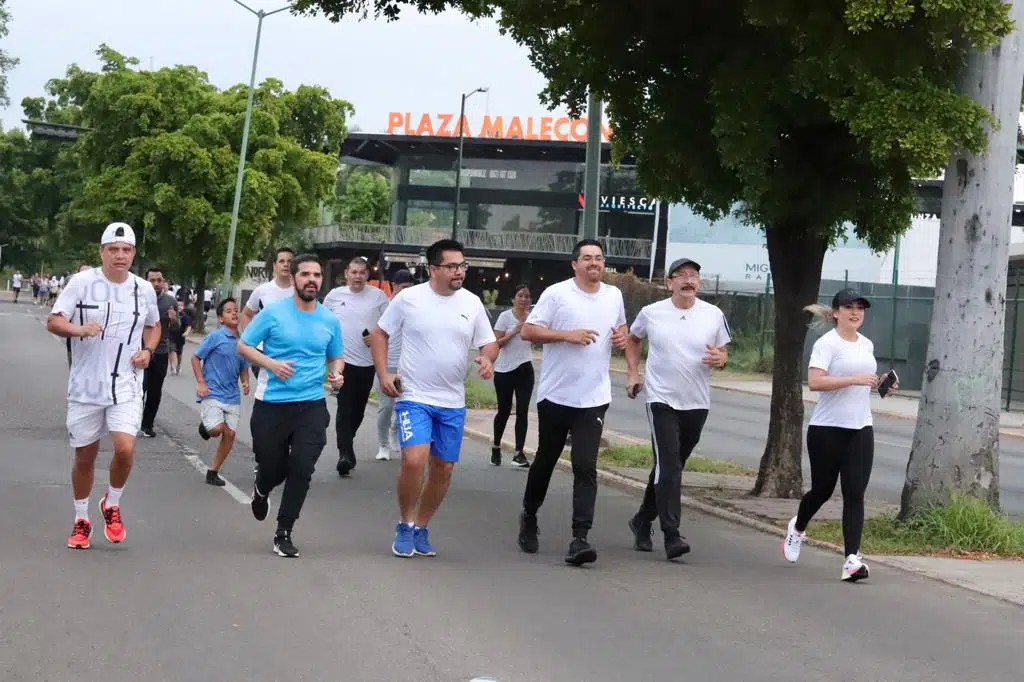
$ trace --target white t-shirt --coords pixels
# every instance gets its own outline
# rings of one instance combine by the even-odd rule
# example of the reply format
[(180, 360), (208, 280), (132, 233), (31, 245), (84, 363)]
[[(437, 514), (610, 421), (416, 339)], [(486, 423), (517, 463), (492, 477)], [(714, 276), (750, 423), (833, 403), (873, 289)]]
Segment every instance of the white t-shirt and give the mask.
[(609, 372), (612, 330), (626, 323), (623, 299), (620, 289), (602, 282), (597, 293), (588, 293), (579, 288), (572, 278), (550, 286), (543, 291), (526, 322), (558, 331), (590, 329), (598, 333), (597, 341), (586, 346), (562, 342), (543, 344), (542, 359), (537, 395), (538, 402), (546, 399), (560, 405), (583, 408), (604, 405), (611, 402), (611, 386)]
[[(860, 333), (854, 342), (843, 340), (834, 328), (822, 336), (813, 345), (808, 368), (824, 369), (831, 377), (845, 377), (877, 372), (877, 364), (873, 351), (873, 343)], [(871, 388), (867, 386), (850, 386), (838, 390), (818, 392), (818, 400), (810, 420), (809, 425), (840, 427), (851, 429), (859, 429), (873, 424), (871, 409)]]
[[(532, 362), (532, 344), (522, 339), (521, 334), (517, 334), (503, 346), (494, 367), (495, 372), (510, 372), (526, 362)], [(515, 316), (512, 310), (508, 308), (499, 315), (494, 327), (495, 331), (501, 331), (510, 332), (515, 328), (519, 321)]]
[[(400, 331), (388, 336), (388, 343), (387, 364), (389, 369), (394, 371), (398, 368), (400, 360), (402, 347), (402, 336)], [(391, 301), (388, 302), (390, 306)]]
[(322, 302), (338, 319), (341, 325), (343, 335), (345, 363), (360, 367), (368, 367), (373, 365), (371, 349), (365, 345), (362, 334), (364, 330), (372, 332), (390, 302), (384, 292), (374, 286), (365, 286), (359, 293), (355, 293), (347, 286), (340, 286), (331, 290)]
[(22, 275), (19, 273), (15, 273), (12, 277), (12, 288), (16, 289), (20, 289), (22, 286)]
[(99, 267), (73, 275), (55, 302), (51, 314), (61, 314), (66, 320), (79, 325), (96, 322), (104, 328), (101, 334), (87, 338), (74, 338), (71, 343), (72, 359), (68, 383), (68, 401), (95, 405), (109, 405), (122, 403), (141, 397), (143, 370), (134, 368), (130, 363), (131, 356), (142, 348), (144, 328), (158, 323), (160, 319), (156, 293), (149, 282), (131, 273), (124, 283), (114, 283), (107, 279)]
[(279, 287), (274, 278), (257, 286), (251, 293), (246, 303), (246, 307), (253, 312), (257, 313), (265, 307), (270, 304), (293, 295), (294, 287), (290, 282), (286, 287)]
[(479, 297), (462, 288), (447, 296), (438, 295), (426, 282), (402, 290), (395, 296), (377, 324), (390, 336), (402, 334), (402, 349), (398, 367), (403, 389), (399, 399), (445, 408), (465, 408), (465, 380), (469, 363), (469, 350), (494, 342), (495, 338), (485, 309)]
[(702, 362), (708, 345), (723, 346), (732, 340), (725, 316), (718, 307), (698, 298), (690, 309), (680, 309), (669, 298), (644, 306), (630, 328), (631, 335), (649, 340), (645, 385), (646, 403), (663, 403), (677, 410), (710, 409), (710, 367)]

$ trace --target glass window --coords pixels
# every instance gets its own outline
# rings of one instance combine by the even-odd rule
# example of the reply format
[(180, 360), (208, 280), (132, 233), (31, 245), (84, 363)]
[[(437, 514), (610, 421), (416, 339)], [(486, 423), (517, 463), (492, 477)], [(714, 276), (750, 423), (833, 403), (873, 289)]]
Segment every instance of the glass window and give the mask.
[[(405, 225), (416, 227), (451, 227), (453, 215), (452, 202), (447, 202), (416, 200), (407, 201)], [(464, 227), (467, 223), (469, 213), (464, 203), (460, 212), (460, 225)]]
[[(468, 188), (501, 189), (524, 191), (546, 191), (572, 193), (579, 191), (583, 174), (583, 164), (559, 162), (464, 158), (462, 164), (461, 185)], [(409, 169), (408, 185), (454, 187), (456, 158), (437, 155), (417, 155), (403, 157), (399, 163)]]
[(549, 233), (572, 233), (576, 231), (577, 209), (570, 207), (545, 207), (491, 204), (476, 204), (471, 207), (470, 229), (493, 231), (525, 231)]

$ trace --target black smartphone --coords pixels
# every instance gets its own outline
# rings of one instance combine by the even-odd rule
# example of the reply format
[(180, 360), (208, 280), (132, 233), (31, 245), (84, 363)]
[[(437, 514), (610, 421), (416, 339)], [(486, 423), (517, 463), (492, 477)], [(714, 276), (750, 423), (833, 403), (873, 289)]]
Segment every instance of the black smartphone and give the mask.
[(394, 385), (397, 391), (400, 392), (402, 391), (402, 386), (401, 379), (402, 378), (398, 377), (394, 380)]
[(631, 399), (635, 399), (638, 394), (643, 387), (642, 383), (631, 384), (627, 389), (627, 396)]
[(364, 329), (362, 332), (362, 336), (365, 337), (369, 336), (370, 335), (370, 331), (368, 329)]
[(883, 398), (887, 396), (891, 390), (894, 384), (898, 383), (898, 376), (894, 369), (890, 369), (878, 388), (880, 397)]

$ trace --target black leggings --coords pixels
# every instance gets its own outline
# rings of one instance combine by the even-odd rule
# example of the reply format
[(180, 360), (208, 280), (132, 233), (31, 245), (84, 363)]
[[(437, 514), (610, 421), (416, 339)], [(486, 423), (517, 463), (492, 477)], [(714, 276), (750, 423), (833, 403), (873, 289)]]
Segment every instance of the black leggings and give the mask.
[(534, 369), (531, 361), (526, 361), (509, 372), (494, 372), (493, 379), (497, 400), (497, 409), (493, 424), (493, 447), (500, 447), (503, 434), (512, 410), (513, 395), (516, 403), (515, 440), (515, 452), (521, 452), (525, 445), (528, 423), (529, 406), (534, 384)]
[(859, 552), (864, 522), (864, 495), (869, 481), (873, 459), (873, 428), (869, 426), (859, 429), (812, 425), (807, 428), (807, 443), (811, 474), (811, 489), (801, 498), (795, 526), (797, 531), (803, 532), (810, 520), (823, 504), (830, 499), (840, 476), (843, 501), (842, 523), (846, 556)]

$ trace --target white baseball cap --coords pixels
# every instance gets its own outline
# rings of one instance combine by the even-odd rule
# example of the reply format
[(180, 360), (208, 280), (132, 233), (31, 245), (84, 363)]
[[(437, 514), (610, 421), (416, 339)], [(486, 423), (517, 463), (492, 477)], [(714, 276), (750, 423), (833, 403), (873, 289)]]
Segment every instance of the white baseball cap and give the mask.
[(104, 231), (101, 238), (101, 246), (120, 242), (135, 246), (136, 242), (135, 234), (132, 228), (128, 224), (121, 222), (115, 222), (108, 225)]

